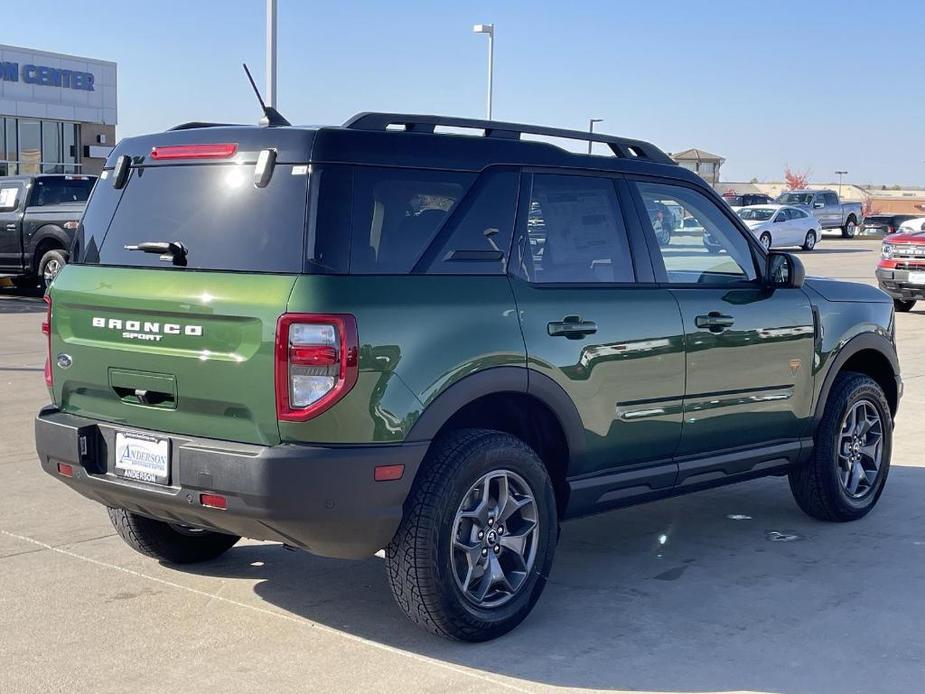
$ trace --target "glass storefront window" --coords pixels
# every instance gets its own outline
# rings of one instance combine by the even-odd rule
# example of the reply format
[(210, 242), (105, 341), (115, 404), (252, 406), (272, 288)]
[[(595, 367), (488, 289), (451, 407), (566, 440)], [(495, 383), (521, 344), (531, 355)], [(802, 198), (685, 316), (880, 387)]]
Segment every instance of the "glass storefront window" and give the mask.
[(41, 125), (39, 121), (19, 119), (19, 155), (20, 164), (19, 168), (21, 174), (40, 174), (41, 152)]

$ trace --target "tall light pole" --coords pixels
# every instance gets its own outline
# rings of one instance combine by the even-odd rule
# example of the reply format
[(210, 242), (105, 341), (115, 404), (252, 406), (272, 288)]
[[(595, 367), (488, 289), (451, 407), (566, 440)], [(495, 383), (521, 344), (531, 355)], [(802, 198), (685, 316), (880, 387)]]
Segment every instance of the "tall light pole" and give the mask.
[[(597, 118), (589, 118), (589, 133), (593, 134), (594, 130), (594, 124), (598, 123), (603, 121), (603, 119)], [(590, 139), (588, 142), (588, 155), (592, 154), (592, 147), (593, 143)]]
[(474, 33), (484, 34), (488, 34), (488, 79), (487, 102), (487, 119), (492, 120), (492, 105), (493, 83), (493, 56), (494, 28), (494, 24), (476, 24), (473, 28)]
[(277, 0), (266, 0), (266, 105), (273, 108), (277, 108)]
[(842, 192), (842, 176), (848, 174), (848, 171), (843, 171), (839, 170), (834, 172), (839, 176), (839, 191), (838, 189), (839, 198), (841, 198)]

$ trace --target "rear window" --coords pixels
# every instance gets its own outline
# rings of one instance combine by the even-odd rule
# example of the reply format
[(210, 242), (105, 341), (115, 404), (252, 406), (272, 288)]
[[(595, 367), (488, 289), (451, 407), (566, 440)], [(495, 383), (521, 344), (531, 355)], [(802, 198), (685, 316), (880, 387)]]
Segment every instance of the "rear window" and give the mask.
[(308, 177), (302, 167), (278, 165), (267, 187), (257, 189), (252, 181), (253, 166), (233, 164), (139, 166), (133, 170), (123, 190), (115, 190), (108, 178), (101, 181), (88, 205), (75, 249), (79, 263), (139, 267), (172, 268), (171, 262), (161, 260), (158, 254), (127, 250), (125, 246), (148, 242), (181, 242), (188, 250), (186, 268), (194, 269), (263, 272), (297, 273), (302, 271)]
[(36, 180), (29, 205), (34, 206), (44, 206), (85, 202), (89, 198), (95, 179), (90, 177), (40, 177)]

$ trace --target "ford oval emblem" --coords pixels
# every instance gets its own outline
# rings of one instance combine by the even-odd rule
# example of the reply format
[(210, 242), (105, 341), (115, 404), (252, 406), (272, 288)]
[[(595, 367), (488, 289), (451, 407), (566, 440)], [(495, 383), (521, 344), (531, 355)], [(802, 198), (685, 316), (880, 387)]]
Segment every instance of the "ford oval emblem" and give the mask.
[(56, 362), (58, 367), (62, 369), (67, 369), (72, 365), (73, 361), (70, 355), (62, 353), (57, 356)]

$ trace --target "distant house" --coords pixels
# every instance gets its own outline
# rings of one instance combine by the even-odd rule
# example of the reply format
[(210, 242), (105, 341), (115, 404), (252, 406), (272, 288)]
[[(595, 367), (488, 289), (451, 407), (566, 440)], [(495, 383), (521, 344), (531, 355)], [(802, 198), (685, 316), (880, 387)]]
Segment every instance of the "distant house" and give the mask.
[(720, 168), (725, 161), (723, 157), (695, 148), (691, 148), (678, 153), (670, 154), (671, 158), (680, 165), (696, 173), (706, 180), (712, 186), (716, 186), (720, 179)]

